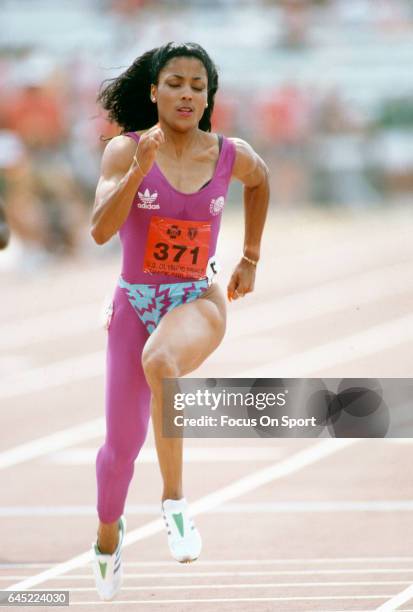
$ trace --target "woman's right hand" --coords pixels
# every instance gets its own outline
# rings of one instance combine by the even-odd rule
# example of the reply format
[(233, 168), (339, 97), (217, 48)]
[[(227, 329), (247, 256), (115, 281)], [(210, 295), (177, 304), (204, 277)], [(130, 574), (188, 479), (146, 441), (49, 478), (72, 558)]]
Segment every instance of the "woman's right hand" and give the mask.
[[(98, 245), (106, 242), (120, 229), (127, 218), (135, 196), (138, 184), (143, 180), (143, 175), (149, 172), (155, 160), (156, 152), (160, 145), (165, 142), (165, 137), (162, 129), (157, 124), (141, 135), (136, 148), (136, 144), (131, 138), (120, 135), (110, 140), (103, 154), (101, 166), (101, 174), (97, 185), (91, 225), (91, 234)], [(139, 163), (131, 161), (131, 153)]]
[(160, 145), (164, 144), (166, 140), (164, 133), (158, 122), (157, 124), (144, 133), (140, 135), (140, 137), (136, 151), (135, 156), (134, 156), (137, 160), (140, 168), (145, 175), (150, 171), (155, 160), (157, 151)]

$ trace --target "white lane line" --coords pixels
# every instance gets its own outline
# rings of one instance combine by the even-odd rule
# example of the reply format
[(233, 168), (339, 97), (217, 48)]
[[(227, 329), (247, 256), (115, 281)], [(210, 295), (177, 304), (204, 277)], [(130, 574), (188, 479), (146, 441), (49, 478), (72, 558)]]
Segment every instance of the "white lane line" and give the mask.
[[(278, 564), (282, 565), (295, 564), (310, 564), (351, 563), (400, 563), (404, 562), (413, 563), (413, 557), (333, 557), (320, 558), (304, 557), (306, 558), (278, 559), (226, 559), (204, 560), (197, 560), (197, 566), (236, 565), (269, 565)], [(123, 567), (139, 567), (176, 566), (172, 560), (164, 561), (145, 561), (123, 562)], [(49, 562), (29, 563), (19, 562), (11, 563), (0, 563), (0, 569), (16, 568), (36, 568), (51, 567), (54, 565)]]
[[(332, 366), (365, 357), (406, 342), (413, 340), (413, 315), (407, 315), (371, 327), (367, 329), (286, 357), (274, 362), (266, 363), (245, 371), (233, 373), (239, 378), (286, 377), (302, 377)], [(101, 376), (104, 372), (105, 351), (98, 351), (78, 357), (74, 357), (30, 370), (11, 376), (0, 384), (0, 399), (10, 398), (88, 379)]]
[[(237, 374), (240, 378), (285, 377), (305, 377), (325, 368), (366, 356), (413, 339), (413, 315), (408, 315), (383, 324), (374, 326), (366, 330), (294, 355), (269, 364), (263, 364), (257, 367)], [(103, 352), (99, 352), (79, 358), (75, 358), (27, 372), (27, 378), (11, 380), (6, 383), (0, 385), (0, 397), (18, 395), (25, 392), (38, 390), (98, 375), (103, 368)], [(0, 454), (0, 470), (2, 466), (2, 456), (13, 450)], [(40, 452), (42, 456), (48, 453)]]
[[(272, 310), (272, 318), (268, 318), (269, 303), (260, 304), (234, 312), (229, 321), (229, 333), (233, 338), (244, 335), (246, 331), (253, 332), (271, 331), (280, 326), (339, 310), (354, 303), (356, 290), (358, 303), (367, 303), (384, 296), (380, 291), (393, 295), (406, 289), (405, 275), (390, 274), (396, 266), (387, 266), (384, 270), (389, 270), (390, 275), (387, 282), (383, 282), (382, 269), (371, 274), (364, 275), (354, 283), (353, 277), (346, 286), (345, 281), (330, 283), (323, 289), (319, 287), (281, 298)], [(10, 398), (77, 381), (100, 376), (104, 374), (105, 351), (98, 351), (19, 372), (0, 381), (0, 398)], [(345, 345), (353, 341), (364, 342), (363, 332), (342, 339)], [(374, 334), (376, 329), (383, 327), (382, 333), (386, 333), (386, 323), (371, 329)], [(314, 349), (329, 351), (331, 343)], [(287, 357), (287, 362), (295, 362), (296, 356)], [(253, 331), (245, 321), (254, 321)], [(352, 358), (358, 358), (357, 350), (353, 350)], [(266, 366), (264, 365), (254, 371), (261, 372)], [(338, 341), (336, 352), (339, 352), (340, 341)], [(393, 341), (384, 347), (395, 345)], [(306, 307), (302, 308), (305, 300)], [(346, 300), (350, 300), (348, 305)]]
[[(190, 510), (194, 516), (212, 509), (226, 502), (249, 492), (263, 485), (296, 472), (357, 442), (357, 439), (327, 439), (311, 445), (289, 457), (266, 468), (255, 472), (205, 496), (190, 505)], [(91, 561), (93, 551), (89, 550), (32, 577), (10, 586), (10, 590), (26, 589), (66, 573)], [(134, 543), (164, 530), (163, 519), (156, 519), (126, 534), (124, 541), (124, 546), (129, 546)]]
[(9, 376), (4, 380), (0, 380), (0, 399), (5, 399), (56, 387), (69, 383), (78, 381), (85, 380), (103, 375), (104, 371), (105, 355), (105, 351), (99, 351), (74, 357), (73, 357), (35, 368)]
[(90, 605), (105, 604), (120, 605), (131, 604), (136, 605), (151, 604), (180, 603), (184, 604), (189, 603), (215, 603), (238, 602), (285, 601), (317, 601), (350, 600), (361, 600), (384, 599), (390, 595), (353, 595), (351, 596), (317, 596), (295, 597), (283, 597), (227, 598), (187, 599), (170, 599), (136, 600), (116, 600), (111, 602), (95, 601), (82, 601), (78, 602), (70, 601), (70, 605)]
[(413, 599), (413, 583), (408, 588), (394, 596), (394, 595), (386, 602), (376, 609), (377, 612), (392, 612), (398, 609), (402, 605), (412, 599)]
[[(184, 462), (238, 462), (265, 461), (279, 459), (283, 453), (282, 449), (277, 447), (265, 446), (260, 447), (248, 446), (248, 452), (246, 452), (246, 447), (209, 447), (205, 446), (203, 447), (186, 447), (183, 451)], [(96, 448), (76, 448), (51, 454), (44, 460), (65, 465), (85, 465), (94, 464), (96, 457)], [(156, 450), (154, 447), (143, 447), (139, 454), (139, 463), (158, 463)]]
[[(274, 298), (271, 302), (266, 301), (232, 312), (228, 319), (229, 331), (234, 330), (237, 337), (250, 334), (251, 330), (249, 325), (245, 325), (246, 319), (253, 322), (253, 332), (258, 333), (269, 329), (269, 312), (271, 312), (271, 329), (306, 320), (350, 308), (354, 310), (356, 306), (366, 305), (377, 300), (407, 292), (409, 288), (408, 280), (413, 276), (413, 263), (410, 262), (387, 266), (344, 279), (340, 279), (293, 294)], [(413, 286), (411, 282), (409, 289), (413, 292)]]
[[(394, 500), (392, 501), (326, 501), (318, 502), (298, 501), (247, 503), (228, 503), (210, 510), (211, 514), (231, 514), (294, 513), (369, 512), (413, 512), (413, 500)], [(96, 507), (92, 505), (46, 506), (25, 506), (0, 506), (0, 517), (5, 518), (31, 517), (96, 516)], [(138, 504), (136, 505), (127, 505), (125, 510), (128, 515), (159, 515), (159, 504)]]
[(261, 365), (236, 374), (242, 378), (258, 378), (275, 377), (298, 378), (305, 377), (336, 365), (359, 359), (413, 340), (413, 315), (407, 315), (371, 327), (367, 329), (339, 339), (270, 363)]
[(0, 355), (0, 374), (1, 372), (0, 380), (12, 375), (13, 375), (22, 371), (28, 371), (35, 366), (35, 362), (33, 358), (27, 355), (14, 355), (11, 354), (7, 355)]
[[(47, 455), (46, 461), (50, 461), (60, 464), (81, 465), (95, 463), (97, 448), (75, 449), (64, 451), (60, 450), (105, 434), (105, 422), (104, 417), (85, 422), (81, 425), (54, 433), (17, 446), (0, 453), (0, 469), (14, 465), (43, 456)], [(244, 453), (246, 447), (206, 447), (202, 448), (192, 447), (184, 448), (184, 462), (197, 462), (226, 461), (230, 462), (249, 461), (265, 461), (279, 459), (283, 453), (282, 448), (270, 447), (258, 447), (248, 446), (248, 454)], [(156, 449), (152, 447), (145, 447), (140, 450), (139, 463), (157, 463)]]
[[(265, 583), (227, 583), (179, 585), (163, 585), (155, 584), (135, 586), (123, 586), (121, 591), (144, 591), (150, 589), (156, 589), (157, 591), (178, 590), (227, 589), (245, 589), (278, 588), (288, 588), (329, 587), (369, 586), (397, 586), (409, 584), (405, 581), (343, 581), (335, 582), (297, 582), (275, 583), (271, 582)], [(96, 587), (75, 587), (69, 586), (70, 592), (96, 592)]]
[(76, 307), (65, 309), (31, 317), (27, 317), (23, 320), (6, 324), (0, 326), (0, 351), (13, 350), (26, 347), (31, 343), (52, 341), (82, 333), (88, 333), (99, 328), (100, 324), (99, 315), (99, 311), (102, 305), (98, 303), (91, 303)]
[[(274, 323), (278, 326), (341, 310), (354, 305), (356, 299), (358, 305), (370, 303), (372, 301), (406, 292), (408, 288), (407, 281), (412, 275), (413, 265), (411, 261), (388, 265), (342, 279), (326, 282), (320, 285), (289, 295), (278, 297), (275, 304), (267, 300), (232, 313), (229, 323), (232, 328), (239, 329), (242, 336), (245, 329), (245, 319), (254, 320), (257, 331), (268, 328), (268, 314), (270, 306), (273, 313)], [(31, 343), (53, 341), (57, 339), (97, 330), (101, 325), (101, 312), (105, 299), (101, 301), (32, 317), (28, 317), (21, 321), (10, 323), (0, 326), (0, 351), (11, 350), (26, 347)], [(306, 307), (302, 308), (305, 300)]]
[(391, 501), (322, 501), (318, 502), (308, 501), (267, 502), (255, 503), (224, 504), (220, 509), (215, 510), (215, 512), (224, 513), (292, 513), (337, 512), (384, 512), (407, 511), (411, 512), (413, 509), (413, 500), (395, 500)]
[(17, 446), (0, 453), (0, 469), (7, 468), (69, 446), (103, 435), (105, 431), (105, 422), (104, 418), (97, 418), (77, 426), (58, 431), (54, 433)]
[[(333, 576), (341, 576), (345, 574), (356, 575), (402, 574), (407, 575), (412, 573), (413, 569), (401, 568), (353, 569), (341, 568), (339, 569), (290, 570), (246, 571), (203, 571), (201, 572), (185, 569), (184, 573), (180, 572), (144, 572), (134, 573), (132, 572), (124, 573), (124, 579), (142, 580), (147, 578), (166, 579), (171, 579), (175, 580), (180, 578), (184, 579), (191, 578), (242, 577), (285, 576), (320, 576), (324, 575)], [(69, 582), (72, 580), (89, 581), (94, 582), (93, 572), (89, 572), (82, 574), (67, 574), (51, 577), (47, 579), (48, 581)], [(1, 576), (2, 581), (13, 580), (22, 580), (26, 579), (31, 580), (31, 578), (23, 575)], [(17, 590), (17, 586), (7, 588)], [(25, 586), (20, 587), (18, 588), (30, 588)]]

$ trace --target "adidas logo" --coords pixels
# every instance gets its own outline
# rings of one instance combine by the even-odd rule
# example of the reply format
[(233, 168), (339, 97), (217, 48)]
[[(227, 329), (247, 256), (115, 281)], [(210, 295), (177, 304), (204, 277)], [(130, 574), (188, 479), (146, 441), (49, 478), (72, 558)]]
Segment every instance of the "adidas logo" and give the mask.
[(138, 196), (141, 202), (137, 202), (137, 207), (145, 209), (159, 209), (160, 207), (159, 203), (154, 203), (158, 196), (158, 192), (150, 193), (149, 189), (145, 189), (143, 194), (138, 191)]

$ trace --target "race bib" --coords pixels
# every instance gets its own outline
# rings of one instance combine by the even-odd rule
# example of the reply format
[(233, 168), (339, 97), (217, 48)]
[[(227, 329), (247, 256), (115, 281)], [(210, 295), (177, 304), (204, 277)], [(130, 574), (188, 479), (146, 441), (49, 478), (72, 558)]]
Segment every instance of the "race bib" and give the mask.
[(206, 274), (211, 233), (211, 223), (204, 221), (194, 221), (152, 216), (149, 227), (144, 258), (143, 271), (149, 273), (165, 274), (185, 278), (204, 278)]

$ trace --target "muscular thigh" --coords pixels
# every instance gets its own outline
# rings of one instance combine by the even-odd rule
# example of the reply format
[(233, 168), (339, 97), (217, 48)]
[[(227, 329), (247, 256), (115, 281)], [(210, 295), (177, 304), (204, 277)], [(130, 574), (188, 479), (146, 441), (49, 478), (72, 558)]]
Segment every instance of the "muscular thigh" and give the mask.
[(144, 351), (165, 352), (173, 358), (179, 370), (180, 375), (186, 374), (197, 368), (220, 343), (225, 333), (226, 315), (225, 297), (218, 284), (213, 284), (198, 298), (192, 302), (180, 305), (169, 312), (163, 317), (159, 324), (146, 343)]

